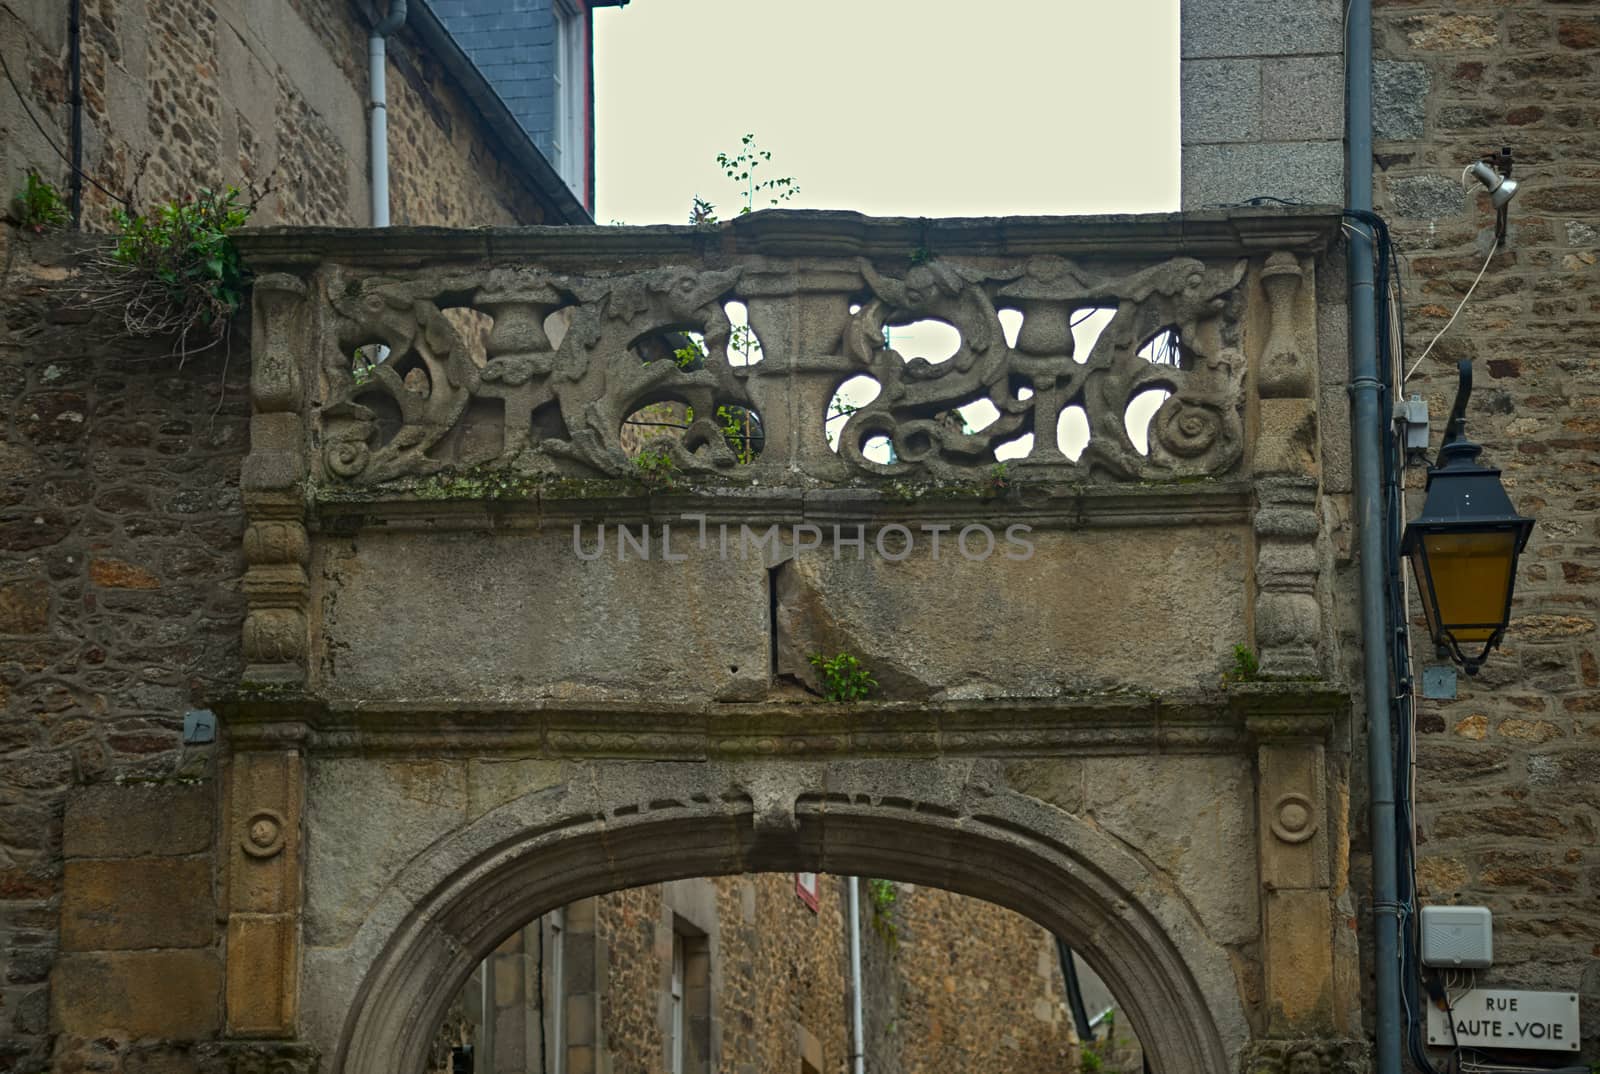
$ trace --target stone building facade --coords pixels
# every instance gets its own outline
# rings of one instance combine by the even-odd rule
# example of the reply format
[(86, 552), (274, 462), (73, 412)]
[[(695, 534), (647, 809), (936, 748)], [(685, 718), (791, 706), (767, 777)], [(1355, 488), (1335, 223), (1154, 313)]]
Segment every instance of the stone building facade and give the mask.
[[(138, 210), (206, 188), (270, 189), (253, 219), (259, 224), (366, 225), (369, 221), (367, 40), (374, 9), (360, 0), (175, 0), (152, 5), (139, 0), (85, 0), (81, 15), (82, 169), (96, 182), (83, 184), (83, 224), (93, 230), (108, 230), (114, 194)], [(584, 197), (560, 189), (527, 133), (470, 61), (449, 61), (445, 32), (426, 5), (418, 3), (407, 25), (389, 41), (388, 103), (392, 222), (454, 226), (585, 222)], [(19, 0), (0, 11), (0, 29), (12, 74), (28, 99), (20, 103), (9, 88), (0, 100), (0, 179), (8, 201), (31, 167), (66, 192), (71, 135), (68, 5), (54, 0)]]
[[(1594, 494), (1600, 375), (1591, 353), (1600, 317), (1600, 151), (1594, 100), (1600, 89), (1600, 20), (1590, 4), (1541, 0), (1496, 5), (1374, 0), (1374, 209), (1389, 222), (1400, 259), (1405, 308), (1405, 392), (1428, 400), (1435, 448), (1456, 389), (1456, 362), (1470, 357), (1477, 372), (1467, 427), (1521, 512), (1537, 520), (1519, 572), (1512, 624), (1503, 646), (1474, 678), (1461, 677), (1453, 700), (1416, 699), (1417, 872), (1420, 901), (1488, 906), (1495, 916), (1495, 966), (1475, 975), (1484, 986), (1578, 993), (1586, 1057), (1600, 1049), (1600, 817), (1593, 791), (1600, 771), (1600, 651), (1595, 622), (1600, 599), (1600, 502)], [(1307, 138), (1336, 139), (1344, 119), (1337, 51), (1344, 5), (1332, 1), (1290, 5), (1237, 0), (1186, 0), (1184, 7), (1184, 206), (1195, 209), (1259, 197), (1331, 202), (1343, 198), (1342, 147), (1302, 145)], [(1508, 236), (1492, 256), (1495, 216), (1481, 187), (1462, 176), (1465, 166), (1509, 146), (1521, 190), (1510, 205)], [(1359, 793), (1352, 801), (1352, 863), (1364, 922), (1370, 920), (1365, 805)], [(1407, 475), (1410, 511), (1420, 510), (1425, 467), (1413, 464)], [(1413, 624), (1414, 664), (1434, 664), (1420, 617)], [(1472, 297), (1423, 363), (1422, 353), (1471, 289)], [(1330, 494), (1349, 493), (1348, 471), (1324, 470)], [(1346, 384), (1334, 380), (1322, 390), (1343, 395)], [(1354, 653), (1357, 624), (1345, 623)]]
[[(1455, 390), (1455, 363), (1470, 357), (1477, 372), (1467, 430), (1502, 476), (1517, 508), (1537, 521), (1519, 572), (1514, 617), (1503, 648), (1448, 701), (1419, 701), (1417, 712), (1418, 873), (1425, 902), (1488, 905), (1495, 915), (1495, 966), (1477, 977), (1492, 986), (1579, 992), (1586, 1054), (1592, 1062), (1600, 1035), (1600, 639), (1600, 504), (1595, 485), (1600, 452), (1600, 370), (1592, 350), (1600, 325), (1600, 112), (1600, 16), (1591, 5), (1553, 2), (1474, 6), (1420, 2), (1375, 7), (1377, 211), (1390, 221), (1404, 261), (1409, 370), (1484, 269), (1471, 299), (1405, 388), (1427, 396), (1438, 429)], [(1511, 146), (1521, 190), (1510, 205), (1508, 239), (1483, 268), (1493, 242), (1493, 213), (1477, 184), (1464, 191), (1459, 178), (1465, 164)], [(1417, 661), (1434, 662), (1417, 630)]]
[[(385, 1003), (433, 995), (361, 945), (398, 932), (403, 893), (436, 880), (421, 863), (395, 875), (361, 872), (362, 855), (420, 855), (432, 838), (465, 877), (510, 823), (576, 825), (597, 808), (565, 768), (587, 747), (623, 791), (601, 801), (609, 834), (572, 855), (587, 878), (627, 847), (630, 863), (649, 856), (628, 842), (630, 827), (659, 800), (649, 778), (614, 756), (624, 735), (584, 746), (579, 730), (549, 724), (550, 740), (568, 743), (556, 756), (397, 756), (405, 714), (379, 730), (345, 715), (307, 730), (304, 747), (276, 737), (271, 696), (240, 713), (237, 761), (222, 766), (228, 791), (220, 805), (209, 749), (178, 747), (178, 716), (248, 679), (239, 640), (248, 606), (270, 594), (271, 574), (292, 575), (306, 531), (259, 514), (247, 540), (238, 488), (252, 410), (272, 419), (274, 394), (250, 382), (262, 354), (174, 371), (160, 348), (89, 342), (79, 313), (60, 297), (70, 265), (6, 233), (8, 262), (43, 261), (8, 278), (3, 350), (5, 433), (0, 545), (0, 694), (7, 704), (0, 799), (1, 1067), (184, 1071), (198, 1064), (247, 1064), (253, 1035), (272, 1040), (274, 1061), (309, 1065), (307, 1038), (335, 1044), (404, 1024), (392, 1005), (351, 1029), (284, 983), (303, 939), (326, 951), (302, 977), (311, 998), (372, 989)], [(1498, 961), (1487, 982), (1582, 993), (1588, 1056), (1594, 1055), (1600, 936), (1596, 936), (1594, 365), (1588, 356), (1600, 206), (1589, 103), (1598, 73), (1594, 17), (1581, 4), (1535, 2), (1482, 8), (1424, 2), (1379, 5), (1379, 207), (1396, 224), (1406, 275), (1412, 340), (1444, 324), (1489, 251), (1482, 202), (1457, 193), (1460, 165), (1510, 140), (1526, 166), (1510, 234), (1452, 332), (1410, 384), (1442, 415), (1454, 383), (1442, 375), (1456, 356), (1480, 359), (1480, 389), (1470, 427), (1505, 473), (1518, 505), (1541, 522), (1523, 564), (1516, 621), (1506, 646), (1452, 703), (1419, 705), (1418, 794), (1423, 894), (1429, 899), (1484, 903), (1496, 909)], [(915, 779), (883, 759), (838, 764), (787, 815), (770, 769), (754, 763), (693, 777), (671, 767), (687, 833), (733, 832), (740, 853), (779, 867), (819, 855), (805, 842), (832, 810), (831, 853), (854, 866), (895, 849), (863, 833), (900, 822), (900, 802), (950, 875), (977, 883), (961, 869), (961, 827), (1053, 833), (1093, 849), (1134, 899), (1196, 962), (1163, 964), (1177, 978), (1198, 965), (1209, 998), (1224, 997), (1229, 1061), (1245, 1056), (1241, 1040), (1289, 1041), (1353, 1029), (1352, 927), (1370, 917), (1360, 735), (1340, 717), (1356, 645), (1342, 347), (1342, 277), (1338, 257), (1316, 263), (1319, 309), (1296, 309), (1322, 354), (1314, 385), (1252, 401), (1254, 428), (1282, 434), (1268, 466), (1305, 467), (1306, 424), (1269, 421), (1315, 413), (1310, 452), (1316, 475), (1309, 502), (1304, 482), (1260, 479), (1272, 510), (1257, 518), (1201, 483), (1181, 497), (1189, 514), (1249, 522), (1246, 541), (1287, 548), (1308, 534), (1324, 562), (1310, 592), (1291, 576), (1220, 627), (1239, 635), (1304, 608), (1306, 596), (1322, 617), (1313, 640), (1290, 631), (1265, 637), (1290, 666), (1310, 649), (1332, 686), (1295, 702), (1326, 711), (1296, 723), (1279, 711), (1250, 710), (1250, 732), (1266, 739), (1242, 768), (1150, 749), (1135, 761), (1059, 756), (1060, 727), (1024, 723), (927, 731), (951, 742)], [(1282, 92), (1295, 69), (1325, 70), (1340, 5), (1194, 0), (1184, 5), (1186, 202), (1192, 208), (1265, 196), (1336, 201), (1337, 163), (1326, 144), (1337, 96), (1307, 97)], [(1307, 833), (1315, 859), (1295, 859), (1249, 906), (1227, 900), (1216, 872), (1300, 845), (1254, 814), (1254, 788), (1304, 779), (1335, 803), (1323, 826)], [(315, 204), (285, 193), (276, 212), (290, 221), (359, 220), (364, 199), (347, 161), (292, 147), (317, 124), (284, 119), (277, 154), (335, 177), (315, 188), (347, 195)], [(1056, 703), (1086, 725), (1114, 728), (1122, 750), (1144, 750), (1133, 701), (1095, 697), (1090, 680)], [(23, 19), (29, 45), (26, 86), (58, 116), (60, 48), (54, 21)], [(219, 130), (188, 149), (151, 154), (161, 184), (242, 152)], [(379, 848), (331, 839), (343, 780), (379, 803), (363, 818)], [(1300, 939), (1339, 973), (1308, 997), (1275, 971)], [(331, 910), (319, 884), (331, 875), (373, 884), (364, 932)], [(113, 172), (141, 156), (149, 112), (103, 136)], [(1200, 866), (1182, 830), (1197, 786), (1225, 853), (1208, 844)], [(1057, 816), (1088, 817), (1155, 863), (1148, 875)], [(1275, 15), (1276, 32), (1252, 44), (1190, 29)], [(1228, 127), (1206, 85), (1236, 86), (1258, 120)], [(403, 200), (451, 213), (457, 187), (415, 188)], [(1188, 548), (1185, 571), (1233, 563), (1224, 547)], [(466, 937), (470, 900), (425, 905)], [(1322, 102), (1308, 127), (1285, 127), (1284, 102)], [(1294, 274), (1255, 247), (1252, 282)], [(1049, 874), (1075, 907), (1105, 911), (1069, 882), (1070, 870)], [(1157, 1065), (1178, 1054), (1180, 1032), (1156, 1024)], [(699, 827), (715, 802), (737, 801), (727, 828)], [(86, 47), (85, 88), (96, 86), (92, 51), (110, 57), (121, 36)], [(1302, 185), (1270, 166), (1280, 153), (1315, 173)], [(357, 759), (340, 743), (380, 741), (390, 750)], [(1175, 740), (1190, 749), (1202, 731), (1179, 714)], [(1176, 890), (1205, 918), (1186, 934)], [(361, 983), (341, 977), (343, 963), (378, 967)], [(1130, 956), (1166, 951), (1157, 941), (1114, 947)], [(301, 906), (301, 868), (313, 869), (312, 905)], [(8, 147), (30, 137), (6, 115)], [(850, 733), (884, 734), (870, 713)], [(781, 723), (764, 725), (772, 742), (792, 743)], [(1265, 311), (1244, 337), (1258, 349)], [(128, 901), (129, 890), (161, 892), (159, 900)], [(1159, 784), (1175, 796), (1163, 803), (1144, 798)], [(722, 749), (755, 751), (753, 733)], [(214, 1039), (224, 1032), (239, 1046), (225, 1054)], [(1325, 902), (1337, 905), (1336, 928), (1326, 926)], [(1506, 130), (1536, 134), (1525, 149)]]
[[(102, 317), (73, 307), (72, 282), (81, 248), (3, 228), (6, 410), (0, 444), (5, 571), (0, 576), (0, 755), (0, 1070), (75, 1069), (192, 1070), (221, 1026), (227, 936), (218, 926), (217, 763), (210, 746), (179, 745), (183, 714), (230, 694), (242, 675), (243, 542), (238, 483), (247, 437), (248, 331), (241, 324), (221, 357), (174, 368), (166, 341), (121, 340)], [(84, 171), (138, 207), (221, 183), (272, 185), (256, 223), (359, 224), (367, 221), (365, 7), (345, 2), (151, 4), (107, 0), (82, 6)], [(419, 33), (414, 23), (390, 39), (389, 119), (394, 222), (469, 226), (582, 220), (583, 206), (538, 187), (504, 142), (515, 133), (484, 113), (481, 86), (463, 85)], [(844, 1055), (838, 905), (830, 886), (820, 919), (798, 914), (759, 878), (717, 881), (717, 913), (740, 923), (725, 939), (728, 1069), (779, 1069), (806, 1031), (833, 1069)], [(650, 1048), (659, 1049), (653, 951), (629, 946), (640, 935), (627, 894), (592, 903), (591, 948), (607, 949), (607, 1035), (598, 1044), (625, 1069), (651, 1069)], [(42, 0), (1, 9), (6, 56), (52, 142), (65, 148), (70, 130), (65, 7)], [(12, 95), (0, 109), (6, 190), (34, 167), (64, 190), (63, 166)], [(769, 986), (778, 965), (801, 966), (829, 998), (789, 1011), (790, 990)], [(85, 229), (108, 229), (111, 196), (89, 183), (83, 188)], [(968, 928), (1012, 916), (974, 908)], [(745, 907), (758, 890), (761, 928), (752, 927)], [(817, 920), (828, 922), (830, 943), (813, 943)], [(490, 961), (527, 956), (520, 946)]]

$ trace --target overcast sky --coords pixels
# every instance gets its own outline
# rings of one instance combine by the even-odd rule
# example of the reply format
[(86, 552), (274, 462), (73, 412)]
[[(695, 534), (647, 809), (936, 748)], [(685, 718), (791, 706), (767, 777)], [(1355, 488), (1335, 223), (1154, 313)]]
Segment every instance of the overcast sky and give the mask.
[(795, 208), (851, 208), (872, 214), (926, 216), (1176, 210), (1178, 203), (1178, 0), (990, 0), (985, 4), (936, 0), (634, 0), (625, 8), (595, 12), (597, 222), (684, 223), (695, 194), (717, 203), (720, 216), (733, 216), (742, 200), (714, 163), (718, 151), (734, 152), (747, 132), (773, 153), (772, 174), (794, 176), (802, 187)]

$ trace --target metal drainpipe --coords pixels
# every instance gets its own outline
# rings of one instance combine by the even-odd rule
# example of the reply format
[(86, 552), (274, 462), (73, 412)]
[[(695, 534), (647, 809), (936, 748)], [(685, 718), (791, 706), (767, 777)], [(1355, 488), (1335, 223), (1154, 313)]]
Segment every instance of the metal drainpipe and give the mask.
[[(1365, 224), (1356, 223), (1349, 240), (1351, 382), (1354, 483), (1359, 539), (1360, 581), (1373, 876), (1372, 891), (1376, 988), (1376, 1074), (1401, 1074), (1401, 1058), (1395, 798), (1391, 730), (1392, 694), (1389, 660), (1390, 636), (1385, 589), (1386, 556), (1381, 465), (1389, 417), (1377, 366), (1376, 302), (1387, 297), (1375, 295), (1372, 234)], [(1372, 41), (1371, 0), (1351, 0), (1347, 17), (1346, 84), (1347, 207), (1353, 210), (1371, 212), (1373, 172), (1372, 133)]]
[(389, 199), (386, 101), (386, 38), (402, 26), (407, 18), (407, 0), (390, 0), (389, 12), (374, 27), (369, 38), (369, 83), (370, 95), (369, 148), (371, 183), (371, 220), (374, 227), (389, 227)]
[(76, 229), (81, 227), (83, 188), (83, 142), (82, 51), (81, 0), (71, 0), (69, 7), (69, 93), (71, 110), (70, 117), (70, 157), (71, 173), (69, 177), (71, 225)]
[(858, 877), (850, 876), (848, 880), (848, 898), (850, 942), (852, 1008), (853, 1074), (864, 1074), (864, 1005), (862, 993), (862, 983), (861, 920)]

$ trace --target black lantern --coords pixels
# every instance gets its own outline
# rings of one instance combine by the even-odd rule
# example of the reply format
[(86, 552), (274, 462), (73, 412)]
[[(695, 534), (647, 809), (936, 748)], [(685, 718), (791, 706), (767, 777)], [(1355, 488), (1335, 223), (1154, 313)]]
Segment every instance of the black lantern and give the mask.
[(1462, 360), (1458, 366), (1460, 383), (1437, 465), (1429, 471), (1422, 514), (1405, 528), (1401, 551), (1409, 557), (1417, 582), (1430, 634), (1469, 675), (1475, 674), (1490, 652), (1500, 643), (1509, 619), (1518, 558), (1532, 530), (1534, 520), (1517, 515), (1499, 479), (1500, 471), (1477, 465), (1481, 447), (1467, 440), (1464, 433), (1465, 410), (1471, 390), (1471, 362)]

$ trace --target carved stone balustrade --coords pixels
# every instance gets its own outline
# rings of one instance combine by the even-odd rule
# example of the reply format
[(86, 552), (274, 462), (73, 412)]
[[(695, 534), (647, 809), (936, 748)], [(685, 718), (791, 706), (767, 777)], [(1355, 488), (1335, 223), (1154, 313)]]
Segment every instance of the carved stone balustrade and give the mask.
[[(1246, 473), (1246, 392), (1253, 343), (1262, 397), (1309, 398), (1316, 355), (1300, 318), (1313, 281), (1308, 257), (1322, 248), (1332, 226), (1325, 216), (1255, 211), (1224, 216), (918, 221), (866, 219), (850, 213), (762, 213), (717, 227), (571, 228), (468, 232), (267, 230), (245, 239), (250, 264), (266, 275), (258, 312), (272, 341), (303, 287), (312, 322), (305, 367), (262, 377), (261, 409), (279, 410), (305, 384), (312, 480), (330, 487), (381, 486), (469, 468), (523, 478), (632, 478), (639, 474), (623, 445), (624, 421), (652, 403), (676, 402), (694, 409), (683, 435), (661, 438), (675, 472), (748, 484), (841, 484), (879, 479), (970, 480), (987, 476), (1000, 446), (1033, 435), (1032, 448), (1009, 468), (1031, 479), (1079, 482), (1164, 481)], [(960, 348), (938, 364), (901, 354), (892, 345), (894, 327), (924, 320), (941, 321), (960, 332)], [(717, 425), (718, 406), (754, 412), (764, 441), (748, 464)], [(1123, 418), (1133, 397), (1155, 388), (1170, 393), (1150, 424), (1148, 450), (1133, 440)], [(1078, 458), (1065, 455), (1054, 432), (1067, 407), (1083, 410), (1089, 437)], [(870, 377), (879, 392), (843, 416), (827, 407), (841, 382)], [(1099, 309), (1110, 317), (1091, 346), (1081, 347), (1072, 324)], [(999, 415), (976, 430), (956, 412), (983, 400)], [(671, 343), (700, 335), (703, 355), (679, 361)], [(862, 448), (878, 437), (893, 445), (892, 461), (869, 458)], [(748, 308), (749, 330), (729, 322), (731, 301)], [(476, 336), (474, 319), (450, 316), (471, 309), (490, 325)], [(1153, 357), (1148, 345), (1170, 331), (1173, 343)], [(1000, 315), (1019, 314), (1020, 328), (1008, 334)], [(831, 416), (839, 426), (835, 451), (825, 433)]]

